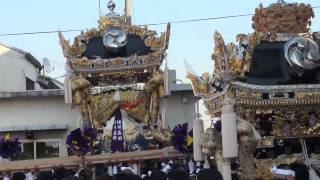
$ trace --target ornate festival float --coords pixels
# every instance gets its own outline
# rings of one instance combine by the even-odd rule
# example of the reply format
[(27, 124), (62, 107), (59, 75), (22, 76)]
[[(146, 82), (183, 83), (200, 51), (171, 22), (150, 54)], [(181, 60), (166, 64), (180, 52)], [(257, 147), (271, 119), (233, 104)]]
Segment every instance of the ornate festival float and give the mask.
[[(156, 31), (150, 30), (145, 26), (131, 25), (131, 0), (126, 0), (126, 12), (123, 16), (115, 13), (115, 3), (111, 0), (108, 4), (109, 13), (101, 16), (98, 21), (98, 27), (84, 31), (74, 38), (74, 42), (70, 43), (60, 31), (58, 34), (63, 53), (66, 58), (65, 95), (65, 102), (78, 111), (79, 128), (70, 132), (66, 139), (66, 144), (68, 148), (68, 157), (21, 161), (12, 161), (5, 167), (0, 167), (0, 171), (9, 170), (17, 171), (36, 167), (42, 170), (50, 169), (61, 166), (68, 168), (79, 167), (78, 171), (82, 170), (86, 165), (107, 164), (109, 174), (115, 174), (121, 163), (125, 166), (131, 166), (136, 174), (140, 174), (144, 160), (153, 160), (150, 164), (154, 164), (175, 159), (183, 159), (193, 151), (193, 143), (192, 132), (187, 124), (180, 124), (170, 130), (166, 122), (159, 112), (161, 99), (170, 94), (170, 79), (167, 67), (163, 72), (160, 68), (166, 56), (166, 51), (168, 47), (170, 32), (170, 26), (168, 22), (166, 31), (158, 35)], [(162, 168), (166, 169), (169, 164), (164, 164)]]
[[(72, 103), (78, 110), (81, 115), (81, 122), (87, 127), (99, 131), (102, 137), (101, 141), (104, 148), (102, 151), (106, 153), (111, 152), (117, 152), (140, 151), (147, 150), (146, 143), (148, 143), (150, 149), (158, 149), (170, 145), (171, 135), (170, 130), (161, 127), (162, 118), (159, 114), (160, 99), (165, 96), (165, 87), (163, 71), (160, 68), (165, 57), (168, 46), (170, 29), (170, 24), (167, 25), (167, 30), (159, 35), (154, 31), (150, 30), (144, 26), (136, 26), (131, 24), (131, 14), (128, 9), (125, 15), (121, 16), (114, 12), (115, 4), (112, 0), (108, 4), (109, 13), (99, 18), (99, 27), (83, 32), (74, 39), (74, 43), (70, 44), (60, 32), (59, 35), (60, 41), (64, 55), (67, 59), (67, 75), (65, 79), (65, 99), (67, 103)], [(82, 152), (81, 140), (76, 141), (77, 136), (71, 133), (67, 142), (72, 153), (83, 155), (91, 150), (85, 147)], [(142, 160), (145, 158), (142, 154), (137, 153), (129, 159)], [(87, 137), (85, 129), (77, 129), (79, 135)], [(90, 135), (89, 139), (90, 143), (94, 137)], [(130, 9), (130, 4), (125, 8)], [(159, 158), (163, 156), (160, 152)]]
[(320, 37), (320, 32), (311, 32), (309, 28), (314, 14), (312, 6), (301, 3), (287, 3), (280, 1), (267, 7), (258, 6), (252, 19), (254, 32), (249, 34), (237, 34), (236, 39), (237, 43), (225, 44), (220, 33), (215, 32), (214, 37), (215, 46), (212, 57), (215, 67), (214, 74), (204, 73), (200, 78), (187, 65), (187, 76), (192, 82), (195, 95), (202, 98), (210, 116), (222, 119), (204, 133), (200, 143), (203, 154), (214, 157), (219, 170), (224, 176), (225, 180), (231, 179), (230, 163), (232, 159), (238, 159), (241, 167), (240, 179), (249, 180), (259, 177), (271, 179), (270, 168), (275, 165), (294, 162), (299, 159), (310, 163), (311, 159), (316, 160), (319, 152), (320, 114), (319, 110), (320, 102), (320, 53), (319, 49)]

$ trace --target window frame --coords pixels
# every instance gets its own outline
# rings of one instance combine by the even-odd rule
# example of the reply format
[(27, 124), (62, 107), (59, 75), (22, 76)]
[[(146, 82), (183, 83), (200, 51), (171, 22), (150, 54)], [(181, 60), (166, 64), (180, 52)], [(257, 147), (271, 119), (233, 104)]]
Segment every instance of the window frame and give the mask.
[(25, 143), (33, 143), (34, 149), (34, 156), (33, 158), (34, 160), (39, 158), (37, 158), (37, 142), (58, 142), (59, 146), (59, 157), (61, 157), (62, 149), (62, 139), (38, 139), (34, 140), (22, 139), (24, 140), (20, 140), (21, 144), (21, 152), (24, 152), (23, 145)]

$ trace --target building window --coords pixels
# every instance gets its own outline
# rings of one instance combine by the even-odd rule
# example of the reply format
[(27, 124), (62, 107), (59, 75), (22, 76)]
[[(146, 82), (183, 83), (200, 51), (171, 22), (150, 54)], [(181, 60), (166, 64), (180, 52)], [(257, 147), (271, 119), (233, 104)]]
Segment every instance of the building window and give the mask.
[(20, 155), (20, 159), (22, 160), (33, 159), (35, 158), (34, 149), (34, 143), (32, 142), (23, 142), (22, 145), (22, 153)]
[(32, 141), (24, 140), (26, 141), (22, 141), (22, 154), (21, 152), (20, 159), (22, 160), (33, 159), (50, 158), (55, 157), (59, 157), (60, 149), (60, 140), (40, 140)]
[(59, 142), (57, 141), (52, 141), (50, 142), (36, 142), (36, 158), (41, 159), (39, 158), (44, 158), (59, 157)]
[(35, 82), (30, 79), (26, 77), (26, 90), (35, 90)]

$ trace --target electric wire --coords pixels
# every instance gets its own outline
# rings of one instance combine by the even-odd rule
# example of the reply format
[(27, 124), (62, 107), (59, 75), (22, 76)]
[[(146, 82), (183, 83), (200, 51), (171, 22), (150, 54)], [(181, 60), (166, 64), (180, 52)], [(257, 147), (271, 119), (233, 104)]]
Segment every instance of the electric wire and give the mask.
[[(251, 16), (255, 14), (250, 13), (248, 14), (243, 14), (233, 15), (214, 17), (204, 18), (192, 19), (180, 20), (164, 22), (154, 23), (144, 24), (136, 25), (139, 26), (152, 26), (165, 25), (169, 23), (172, 24), (177, 24), (186, 23), (197, 22), (214, 20), (223, 19), (235, 18)], [(60, 30), (45, 31), (31, 32), (12, 33), (8, 33), (0, 34), (0, 37), (7, 36), (15, 36), (26, 35), (45, 34), (49, 34), (61, 32), (78, 32), (83, 30), (87, 30), (90, 28), (85, 28), (83, 29), (78, 29)], [(315, 9), (320, 8), (320, 6), (314, 6), (311, 8)]]
[[(253, 14), (241, 14), (237, 15), (233, 15), (216, 17), (193, 19), (181, 20), (165, 22), (155, 23), (145, 24), (137, 25), (140, 26), (151, 26), (166, 25), (167, 23), (176, 24), (185, 23), (196, 22), (213, 20), (222, 19), (234, 18), (241, 17), (250, 16)], [(30, 32), (12, 33), (8, 33), (0, 34), (0, 37), (7, 36), (16, 36), (27, 35), (44, 34), (48, 34), (62, 32), (78, 32), (80, 31), (89, 29), (90, 28), (87, 28), (83, 29), (79, 29), (61, 30), (43, 31), (34, 32)]]

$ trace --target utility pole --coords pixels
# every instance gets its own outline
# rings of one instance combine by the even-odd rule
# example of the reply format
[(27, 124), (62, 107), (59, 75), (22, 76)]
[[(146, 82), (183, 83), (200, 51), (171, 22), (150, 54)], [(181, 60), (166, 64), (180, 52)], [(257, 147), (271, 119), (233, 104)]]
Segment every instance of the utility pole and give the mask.
[(132, 9), (132, 0), (125, 0), (125, 10), (126, 22), (130, 25), (131, 25)]

